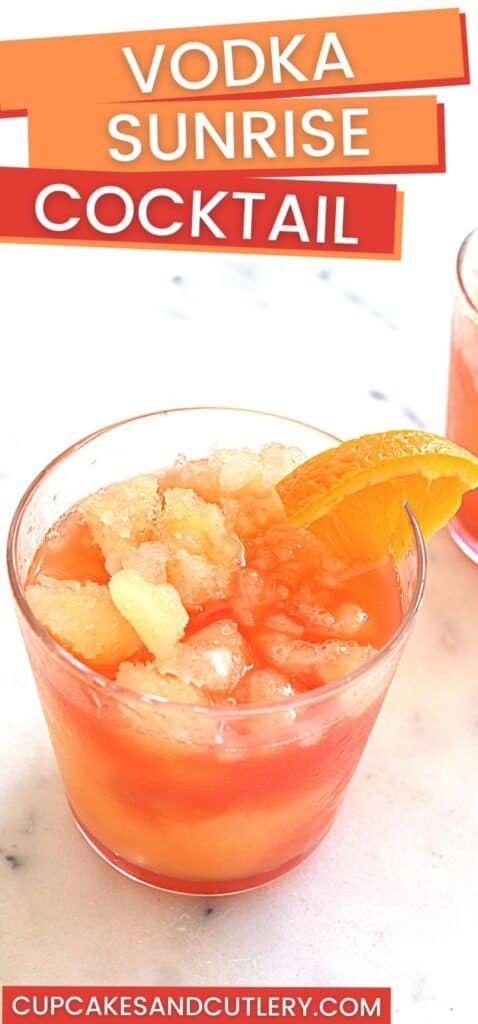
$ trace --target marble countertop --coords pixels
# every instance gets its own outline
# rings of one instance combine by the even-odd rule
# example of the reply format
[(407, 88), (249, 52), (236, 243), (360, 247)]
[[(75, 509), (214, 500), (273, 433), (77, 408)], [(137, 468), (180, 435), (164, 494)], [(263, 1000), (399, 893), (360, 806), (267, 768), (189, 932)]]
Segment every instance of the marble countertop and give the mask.
[[(442, 533), (431, 542), (428, 591), (413, 635), (338, 820), (315, 855), (291, 874), (262, 891), (208, 900), (163, 895), (122, 879), (92, 854), (71, 822), (13, 612), (4, 569), (0, 571), (3, 700), (0, 721), (0, 983), (35, 983), (392, 985), (395, 1021), (405, 1024), (469, 1024), (474, 986), (478, 890), (476, 873), (478, 740), (478, 572)], [(266, 408), (313, 422), (340, 436), (408, 424), (443, 429), (454, 252), (473, 219), (469, 209), (477, 178), (463, 138), (458, 146), (456, 91), (446, 90), (452, 153), (447, 177), (406, 181), (404, 259), (401, 264), (31, 246), (1, 246), (2, 334), (7, 340), (8, 373), (0, 375), (0, 542), (2, 546), (14, 506), (33, 475), (62, 448), (106, 422), (156, 408), (197, 404), (222, 404)], [(5, 33), (20, 35), (12, 7)], [(42, 26), (25, 22), (25, 32), (41, 34)], [(204, 8), (204, 20), (215, 21), (211, 3)], [(470, 184), (457, 187), (466, 166)], [(79, 16), (73, 30), (89, 31)], [(149, 25), (158, 22), (150, 4)], [(459, 100), (472, 113), (471, 98)], [(290, 17), (290, 2), (278, 14)], [(440, 206), (440, 237), (435, 225)]]

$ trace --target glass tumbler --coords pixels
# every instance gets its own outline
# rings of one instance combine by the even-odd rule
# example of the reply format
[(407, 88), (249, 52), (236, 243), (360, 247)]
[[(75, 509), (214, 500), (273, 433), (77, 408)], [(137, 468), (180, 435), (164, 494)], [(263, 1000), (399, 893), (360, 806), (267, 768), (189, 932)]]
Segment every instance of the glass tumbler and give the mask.
[(263, 884), (295, 866), (315, 848), (330, 827), (361, 756), (412, 627), (424, 586), (425, 560), (422, 537), (411, 512), (404, 513), (407, 538), (395, 565), (403, 612), (402, 622), (385, 646), (363, 666), (334, 684), (269, 705), (197, 707), (166, 702), (159, 697), (131, 692), (88, 668), (60, 647), (36, 621), (23, 592), (32, 557), (52, 524), (87, 493), (122, 479), (172, 464), (179, 452), (191, 459), (203, 457), (213, 445), (255, 448), (272, 441), (301, 447), (308, 457), (338, 442), (315, 427), (265, 413), (220, 408), (200, 408), (151, 413), (104, 429), (83, 440), (55, 459), (31, 484), (15, 512), (10, 531), (8, 551), (9, 572), (20, 623), (69, 804), (80, 832), (99, 855), (128, 877), (168, 891), (203, 894), (237, 892)]

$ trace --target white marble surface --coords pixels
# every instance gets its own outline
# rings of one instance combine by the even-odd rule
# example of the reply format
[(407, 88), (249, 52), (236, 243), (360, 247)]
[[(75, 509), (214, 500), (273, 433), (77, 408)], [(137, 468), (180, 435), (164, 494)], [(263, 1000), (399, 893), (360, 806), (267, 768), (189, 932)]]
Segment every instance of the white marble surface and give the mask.
[[(406, 1024), (466, 1024), (471, 1021), (478, 901), (476, 865), (478, 740), (478, 572), (443, 534), (431, 543), (428, 591), (415, 632), (338, 820), (320, 849), (303, 867), (267, 889), (243, 896), (210, 900), (163, 896), (123, 880), (93, 856), (82, 842), (70, 820), (14, 618), (4, 570), (0, 571), (0, 621), (2, 625), (2, 684), (0, 798), (0, 981), (4, 983), (293, 984), (391, 984), (397, 1021)], [(475, 200), (476, 154), (463, 122), (476, 109), (476, 90), (447, 90), (449, 167), (447, 178), (407, 179), (404, 260), (399, 264), (18, 246), (0, 247), (5, 372), (0, 374), (0, 526), (2, 546), (11, 513), (25, 485), (45, 462), (77, 437), (113, 419), (165, 406), (220, 403), (262, 407), (310, 420), (342, 436), (402, 424), (422, 424), (439, 430), (443, 423), (453, 260), (458, 241), (478, 218)], [(65, 5), (58, 0), (44, 0), (40, 22), (34, 0), (1, 10), (0, 33), (3, 37), (158, 25), (158, 7), (147, 0), (130, 3)], [(218, 18), (218, 0), (208, 0), (193, 15), (191, 3), (177, 3), (161, 22), (213, 21)], [(260, 17), (291, 17), (291, 4), (263, 0)], [(322, 6), (323, 13), (354, 9), (344, 1)], [(256, 17), (257, 3), (242, 2), (241, 17)], [(387, 9), (387, 3), (362, 2), (360, 10)], [(301, 14), (317, 14), (317, 4), (303, 2)]]

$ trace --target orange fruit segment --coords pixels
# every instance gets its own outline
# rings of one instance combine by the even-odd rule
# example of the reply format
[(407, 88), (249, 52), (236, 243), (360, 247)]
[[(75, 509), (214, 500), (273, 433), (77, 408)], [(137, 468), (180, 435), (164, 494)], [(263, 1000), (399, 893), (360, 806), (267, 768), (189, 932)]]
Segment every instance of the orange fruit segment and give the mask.
[(279, 482), (277, 489), (289, 521), (295, 525), (309, 528), (324, 544), (329, 554), (351, 562), (376, 561), (392, 550), (395, 554), (406, 546), (409, 529), (404, 503), (410, 506), (426, 538), (445, 524), (457, 511), (464, 493), (478, 486), (478, 458), (451, 442), (434, 434), (415, 430), (402, 430), (365, 435), (327, 450), (301, 464)]

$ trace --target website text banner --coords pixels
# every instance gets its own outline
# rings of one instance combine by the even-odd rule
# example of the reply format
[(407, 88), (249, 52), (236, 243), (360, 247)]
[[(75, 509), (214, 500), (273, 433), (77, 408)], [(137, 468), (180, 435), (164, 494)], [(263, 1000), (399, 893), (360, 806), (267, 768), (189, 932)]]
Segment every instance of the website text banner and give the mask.
[(358, 15), (299, 20), (185, 28), (33, 40), (8, 41), (0, 43), (0, 109), (28, 109), (31, 104), (51, 103), (62, 96), (113, 102), (194, 98), (198, 94), (211, 97), (297, 95), (463, 84), (469, 81), (465, 19), (457, 7), (437, 10)]
[(196, 170), (205, 173), (212, 171), (323, 174), (392, 173), (445, 171), (444, 107), (431, 95), (321, 99), (276, 99), (267, 101), (267, 107), (259, 100), (248, 100), (240, 106), (229, 101), (196, 101), (192, 103), (146, 103), (128, 108), (121, 104), (77, 104), (65, 102), (48, 108), (31, 107), (29, 118), (29, 166), (103, 170), (146, 171)]
[(207, 250), (400, 259), (403, 196), (394, 185), (350, 182), (270, 179), (237, 175), (233, 183), (218, 176), (206, 183), (200, 174), (183, 172), (162, 175), (141, 173), (136, 174), (0, 167), (0, 241), (127, 246)]
[(391, 1024), (391, 994), (388, 988), (180, 988), (98, 987), (27, 987), (6, 987), (3, 991), (3, 1024), (35, 1024), (39, 1021), (60, 1024), (91, 1021), (108, 1022), (119, 1018), (142, 1019), (194, 1020), (198, 1024), (230, 1024), (231, 1020), (239, 1024), (263, 1024), (270, 1021), (313, 1021), (317, 1024), (355, 1024), (366, 1021), (376, 1024)]

